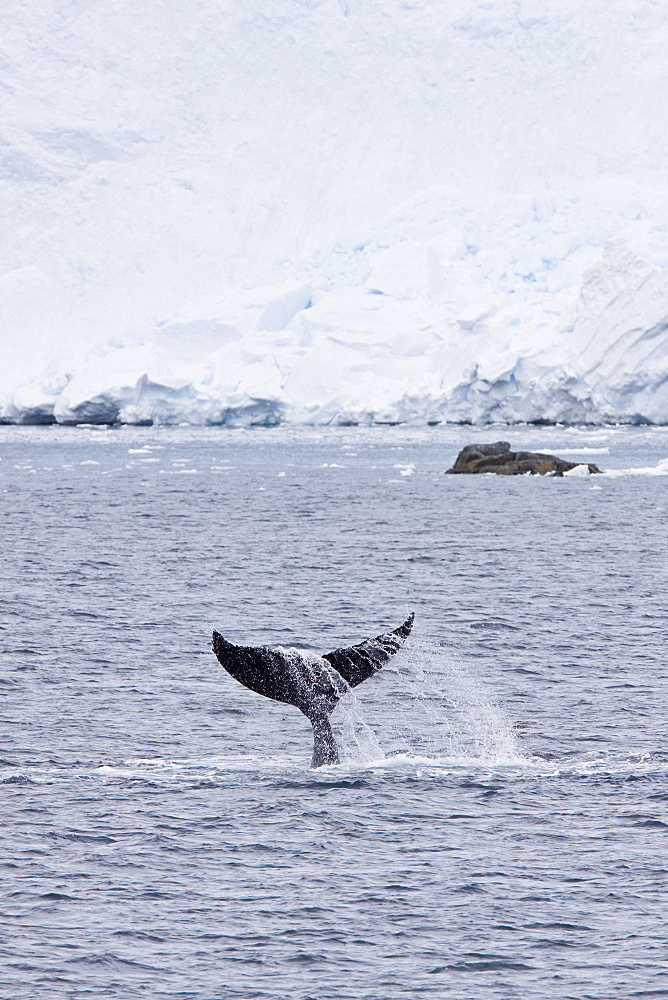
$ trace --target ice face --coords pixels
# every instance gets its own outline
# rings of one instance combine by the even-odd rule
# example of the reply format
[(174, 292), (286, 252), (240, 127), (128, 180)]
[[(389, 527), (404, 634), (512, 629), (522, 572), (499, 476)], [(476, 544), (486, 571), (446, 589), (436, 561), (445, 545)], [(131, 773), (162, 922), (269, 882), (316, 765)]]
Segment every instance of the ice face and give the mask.
[(50, 21), (32, 0), (15, 12), (3, 36), (7, 98), (0, 158), (2, 191), (0, 419), (22, 422), (301, 423), (456, 420), (668, 421), (668, 273), (666, 269), (666, 72), (661, 5), (642, 4), (642, 16), (622, 0), (584, 5), (572, 0), (496, 0), (477, 9), (460, 3), (403, 6), (380, 0), (372, 5), (255, 0), (231, 11), (210, 0), (174, 9), (166, 20), (162, 5), (122, 2), (104, 10), (76, 0)]

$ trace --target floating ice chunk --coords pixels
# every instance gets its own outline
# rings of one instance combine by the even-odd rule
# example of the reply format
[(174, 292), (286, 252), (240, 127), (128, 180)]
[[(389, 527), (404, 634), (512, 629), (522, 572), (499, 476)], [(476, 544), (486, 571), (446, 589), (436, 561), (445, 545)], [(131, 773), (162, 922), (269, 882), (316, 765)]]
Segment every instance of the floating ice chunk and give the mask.
[(656, 466), (650, 467), (609, 470), (604, 473), (607, 477), (639, 476), (643, 475), (658, 476), (668, 475), (668, 458), (659, 461)]
[[(578, 447), (572, 448), (559, 446), (559, 454), (568, 455), (609, 454), (611, 450), (607, 447)], [(551, 447), (537, 447), (533, 450), (537, 452), (549, 452)]]

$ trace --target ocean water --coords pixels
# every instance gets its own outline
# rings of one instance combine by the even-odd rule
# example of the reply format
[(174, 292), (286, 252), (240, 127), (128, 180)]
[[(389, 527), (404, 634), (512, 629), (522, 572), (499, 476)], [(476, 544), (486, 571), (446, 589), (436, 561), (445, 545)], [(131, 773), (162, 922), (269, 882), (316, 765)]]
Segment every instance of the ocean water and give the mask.
[[(595, 998), (668, 996), (665, 943), (668, 906), (668, 673), (666, 647), (668, 428), (357, 428), (306, 430), (23, 428), (0, 428), (0, 495), (3, 507), (0, 624), (0, 996), (8, 998), (126, 998), (342, 1000), (346, 998)], [(291, 646), (321, 653), (398, 626), (414, 610), (415, 632), (403, 651), (338, 707), (333, 718), (344, 763), (312, 772), (310, 723), (294, 709), (254, 695), (226, 675), (209, 649), (213, 627), (235, 643)], [(605, 475), (556, 478), (443, 476), (464, 443), (498, 440), (599, 464)]]

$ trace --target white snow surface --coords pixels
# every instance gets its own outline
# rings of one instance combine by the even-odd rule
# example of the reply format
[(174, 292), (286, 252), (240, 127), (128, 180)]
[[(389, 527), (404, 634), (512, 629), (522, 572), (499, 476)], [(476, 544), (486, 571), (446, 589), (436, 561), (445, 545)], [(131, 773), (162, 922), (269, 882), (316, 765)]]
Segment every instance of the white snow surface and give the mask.
[(467, 421), (668, 422), (668, 6), (664, 0), (314, 0), (104, 0), (20, 0), (0, 12), (0, 188), (0, 420), (18, 422), (298, 423)]

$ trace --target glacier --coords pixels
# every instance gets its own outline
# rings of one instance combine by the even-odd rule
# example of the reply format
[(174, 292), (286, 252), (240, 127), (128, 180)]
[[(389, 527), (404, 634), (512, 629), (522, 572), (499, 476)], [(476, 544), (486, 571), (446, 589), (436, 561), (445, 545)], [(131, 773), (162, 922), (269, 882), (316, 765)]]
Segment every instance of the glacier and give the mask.
[(4, 112), (0, 138), (0, 422), (24, 424), (198, 424), (247, 425), (471, 422), (668, 423), (668, 129), (668, 11), (661, 0), (489, 0), (474, 7), (462, 0), (246, 0), (194, 0), (185, 6), (162, 0), (92, 5), (83, 0), (28, 0), (2, 15), (0, 46)]

